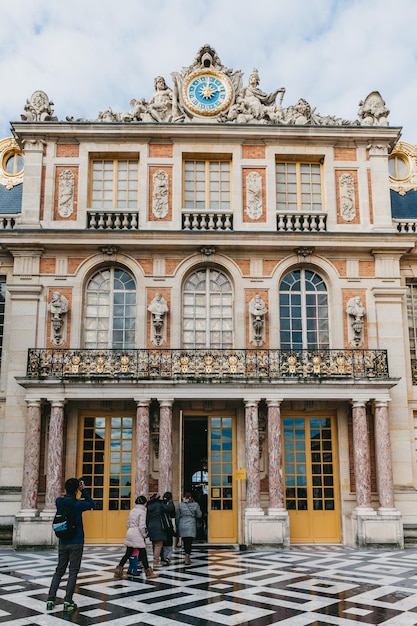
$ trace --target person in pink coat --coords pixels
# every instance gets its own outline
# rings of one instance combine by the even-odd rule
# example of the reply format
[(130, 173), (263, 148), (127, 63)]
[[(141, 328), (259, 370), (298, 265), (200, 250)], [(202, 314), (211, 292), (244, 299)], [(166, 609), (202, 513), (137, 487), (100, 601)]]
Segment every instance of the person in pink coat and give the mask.
[(145, 538), (147, 534), (146, 523), (146, 512), (147, 500), (145, 496), (141, 495), (136, 498), (134, 508), (130, 511), (127, 522), (127, 531), (124, 543), (126, 547), (126, 551), (115, 570), (114, 578), (121, 579), (124, 577), (123, 570), (124, 566), (128, 559), (132, 558), (135, 550), (138, 550), (138, 559), (142, 562), (145, 572), (146, 578), (155, 578), (157, 576), (149, 565), (145, 544)]

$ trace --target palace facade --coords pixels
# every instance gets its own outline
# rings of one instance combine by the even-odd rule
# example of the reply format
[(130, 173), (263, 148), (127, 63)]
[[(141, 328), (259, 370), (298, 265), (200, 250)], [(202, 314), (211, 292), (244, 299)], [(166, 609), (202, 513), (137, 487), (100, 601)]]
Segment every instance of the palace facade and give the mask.
[(306, 543), (342, 543), (349, 546), (400, 548), (417, 532), (416, 447), (417, 357), (416, 154), (413, 147), (399, 142), (401, 129), (388, 126), (389, 113), (379, 92), (372, 92), (362, 101), (353, 121), (319, 113), (304, 99), (286, 107), (284, 89), (263, 93), (256, 69), (246, 82), (242, 73), (224, 66), (214, 48), (202, 46), (191, 65), (171, 74), (171, 81), (156, 77), (152, 98), (132, 100), (129, 112), (101, 111), (95, 119), (56, 119), (48, 95), (38, 90), (27, 100), (20, 121), (11, 123), (13, 136), (0, 141), (0, 328), (1, 339), (0, 438), (0, 526), (16, 548), (55, 545), (51, 523), (65, 477), (82, 476), (96, 503), (96, 510), (84, 515), (88, 543), (122, 543), (126, 519), (136, 495), (172, 491), (177, 503), (186, 489), (192, 491), (205, 512), (198, 539), (209, 544), (230, 544), (257, 548)]

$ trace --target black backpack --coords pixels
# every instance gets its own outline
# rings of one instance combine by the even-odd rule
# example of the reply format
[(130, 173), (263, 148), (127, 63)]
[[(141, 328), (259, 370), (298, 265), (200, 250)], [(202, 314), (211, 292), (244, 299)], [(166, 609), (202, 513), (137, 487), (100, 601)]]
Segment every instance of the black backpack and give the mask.
[(77, 531), (77, 527), (75, 523), (74, 508), (74, 501), (67, 499), (63, 499), (57, 507), (57, 511), (52, 522), (52, 526), (56, 536), (61, 539), (66, 540), (72, 539), (75, 535)]

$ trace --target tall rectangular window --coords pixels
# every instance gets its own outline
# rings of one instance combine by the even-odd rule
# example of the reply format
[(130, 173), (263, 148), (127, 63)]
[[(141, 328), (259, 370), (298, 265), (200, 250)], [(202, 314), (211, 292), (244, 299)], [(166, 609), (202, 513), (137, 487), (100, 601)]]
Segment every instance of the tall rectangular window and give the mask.
[(410, 350), (410, 356), (412, 360), (417, 360), (417, 283), (411, 282), (407, 282), (407, 311), (408, 327)]
[(201, 210), (227, 211), (230, 210), (230, 178), (231, 170), (229, 161), (221, 160), (186, 160), (184, 164), (184, 208), (188, 209)]
[(5, 310), (6, 288), (6, 276), (0, 276), (0, 364), (2, 357), (2, 353), (4, 334), (4, 326)]
[(98, 209), (133, 209), (137, 208), (138, 202), (138, 166), (139, 164), (137, 159), (94, 159), (92, 162), (90, 204), (91, 208)]
[(277, 211), (322, 211), (322, 203), (321, 165), (317, 163), (291, 162), (276, 162), (276, 187)]

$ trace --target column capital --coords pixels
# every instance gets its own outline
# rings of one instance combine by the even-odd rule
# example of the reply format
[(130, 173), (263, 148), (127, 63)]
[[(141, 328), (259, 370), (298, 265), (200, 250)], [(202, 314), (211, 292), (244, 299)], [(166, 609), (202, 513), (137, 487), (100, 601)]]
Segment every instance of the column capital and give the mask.
[(41, 405), (41, 399), (26, 398), (26, 402), (28, 407), (38, 407), (38, 409)]
[(350, 402), (352, 406), (352, 408), (355, 408), (366, 407), (367, 402), (369, 402), (369, 399), (366, 400), (362, 399), (351, 399)]
[(165, 399), (159, 401), (160, 407), (172, 407), (173, 403), (174, 403), (174, 399)]
[(53, 399), (55, 400), (51, 400), (51, 407), (54, 408), (63, 408), (65, 405), (67, 401), (66, 399)]
[(388, 407), (391, 400), (389, 399), (381, 399), (375, 398), (374, 403), (375, 407)]
[(260, 399), (243, 399), (244, 404), (248, 407), (253, 406), (258, 406), (259, 402), (260, 404)]
[(151, 399), (149, 398), (134, 398), (135, 403), (136, 401), (137, 406), (149, 406), (151, 402)]
[(273, 398), (275, 399), (266, 398), (266, 400), (265, 400), (268, 406), (275, 406), (279, 407), (283, 401), (283, 398)]

